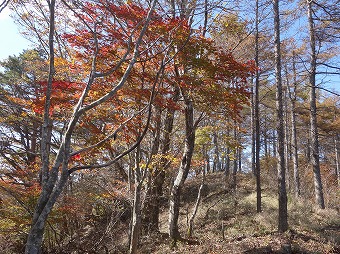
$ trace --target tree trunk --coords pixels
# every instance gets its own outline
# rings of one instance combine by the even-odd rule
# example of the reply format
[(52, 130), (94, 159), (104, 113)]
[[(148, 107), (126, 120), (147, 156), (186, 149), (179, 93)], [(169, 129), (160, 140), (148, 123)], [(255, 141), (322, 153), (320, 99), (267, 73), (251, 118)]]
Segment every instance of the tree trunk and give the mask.
[(251, 170), (254, 176), (256, 176), (256, 173), (255, 168), (256, 170), (255, 161), (255, 147), (256, 143), (255, 138), (255, 101), (254, 96), (255, 98), (254, 91), (254, 85), (255, 87), (254, 83), (251, 88), (251, 157)]
[[(238, 161), (238, 151), (237, 153), (238, 148), (234, 148), (234, 153), (233, 151), (234, 157), (233, 163), (232, 180), (232, 187), (235, 191), (236, 188), (237, 182), (237, 177)], [(237, 138), (237, 134), (236, 121), (234, 121), (234, 139), (236, 143)]]
[(213, 172), (219, 171), (221, 170), (220, 157), (218, 143), (217, 137), (217, 133), (215, 131), (213, 134), (214, 153), (213, 170)]
[(228, 177), (230, 174), (230, 154), (229, 156), (230, 152), (230, 148), (228, 147), (227, 146), (226, 152), (226, 156), (225, 167), (224, 172), (226, 177)]
[(277, 157), (277, 137), (276, 132), (273, 128), (272, 133), (272, 137), (271, 137), (273, 141), (271, 142), (273, 142), (272, 146), (273, 152), (273, 157)]
[[(155, 170), (151, 185), (147, 203), (144, 210), (145, 217), (143, 223), (144, 230), (148, 233), (156, 232), (159, 231), (159, 217), (160, 211), (161, 197), (163, 194), (163, 186), (165, 178), (165, 173), (167, 169), (170, 165), (170, 161), (166, 157), (170, 150), (170, 146), (171, 136), (173, 129), (173, 125), (175, 113), (175, 109), (171, 108), (167, 108), (166, 115), (164, 123), (164, 135), (161, 143), (163, 144), (162, 150), (161, 152), (163, 156), (161, 160), (161, 168)], [(172, 98), (174, 102), (177, 102), (179, 98), (179, 89), (176, 88), (174, 92), (173, 98)]]
[(309, 74), (310, 96), (310, 117), (311, 149), (311, 163), (312, 163), (314, 179), (315, 195), (316, 202), (320, 209), (324, 209), (325, 208), (322, 183), (320, 170), (319, 153), (319, 146), (317, 124), (317, 120), (316, 97), (316, 55), (315, 36), (315, 32), (314, 23), (312, 15), (312, 1), (307, 0), (308, 6), (308, 18), (310, 38), (310, 50), (311, 58)]
[(192, 156), (193, 155), (195, 138), (195, 133), (193, 115), (193, 102), (182, 92), (184, 98), (185, 104), (185, 144), (184, 151), (181, 162), (180, 167), (173, 185), (170, 196), (169, 219), (169, 236), (172, 242), (172, 244), (176, 244), (176, 241), (180, 238), (180, 234), (178, 228), (178, 220), (179, 216), (180, 200), (181, 190), (186, 179), (190, 168)]
[(204, 188), (205, 184), (205, 175), (206, 175), (204, 170), (203, 169), (202, 176), (202, 181), (200, 186), (199, 189), (197, 197), (196, 202), (191, 215), (189, 219), (188, 237), (190, 238), (191, 237), (193, 232), (194, 222), (198, 209), (200, 202), (202, 198), (202, 192)]
[(290, 182), (290, 164), (289, 166), (290, 158), (290, 144), (289, 121), (288, 102), (287, 104), (288, 96), (288, 80), (286, 89), (284, 89), (284, 123), (285, 141), (284, 139), (285, 147), (284, 151), (285, 155), (285, 159), (286, 173), (286, 181), (288, 192), (290, 192), (290, 187), (291, 189)]
[[(33, 214), (32, 224), (28, 235), (25, 250), (25, 254), (32, 254), (41, 253), (41, 249), (45, 225), (48, 216), (52, 208), (54, 203), (48, 203), (49, 197), (51, 194), (53, 188), (48, 183), (48, 179), (53, 177), (49, 175), (49, 156), (50, 150), (51, 128), (51, 120), (49, 116), (49, 113), (51, 105), (51, 100), (52, 84), (54, 73), (54, 43), (55, 21), (55, 0), (51, 0), (49, 4), (49, 9), (50, 13), (49, 22), (49, 70), (48, 81), (45, 98), (44, 112), (41, 141), (41, 159), (42, 163), (40, 175), (41, 179), (42, 192), (39, 199)], [(54, 183), (53, 178), (50, 182)]]
[(276, 95), (277, 103), (277, 117), (278, 123), (277, 127), (278, 141), (278, 197), (279, 203), (278, 226), (278, 232), (284, 232), (288, 230), (287, 198), (286, 190), (285, 173), (284, 143), (284, 125), (283, 102), (282, 80), (281, 75), (281, 62), (280, 39), (280, 24), (279, 1), (275, 0), (273, 2), (274, 15), (275, 45), (275, 67), (276, 81), (277, 91)]
[[(254, 152), (255, 150), (254, 163), (255, 163), (254, 170), (256, 178), (256, 184), (257, 206), (257, 211), (259, 214), (262, 210), (261, 199), (261, 180), (260, 157), (260, 131), (259, 108), (259, 90), (260, 80), (259, 71), (257, 68), (256, 70), (254, 98), (254, 131), (255, 136), (254, 141), (255, 147)], [(259, 0), (256, 0), (255, 21), (255, 62), (256, 66), (259, 66)]]
[(238, 149), (238, 172), (241, 173), (242, 171), (242, 149), (240, 146)]
[(268, 126), (267, 124), (268, 120), (266, 116), (267, 114), (266, 110), (265, 109), (264, 116), (265, 114), (264, 119), (263, 135), (264, 153), (265, 157), (267, 157), (271, 155), (270, 152), (270, 141), (268, 141), (268, 135), (270, 139), (271, 138), (270, 131), (268, 131)]
[[(158, 199), (159, 195), (158, 186), (158, 182), (159, 176), (161, 169), (155, 169), (152, 173), (148, 174), (147, 188), (145, 201), (144, 204), (143, 216), (142, 220), (143, 234), (147, 234), (158, 231), (158, 215), (159, 211), (158, 206)], [(155, 126), (153, 142), (150, 155), (150, 160), (155, 155), (159, 153), (160, 142), (161, 122), (161, 109), (157, 107), (156, 112), (156, 124)]]
[(25, 250), (25, 254), (36, 254), (41, 253), (41, 248), (43, 240), (44, 229), (46, 224), (47, 218), (53, 207), (57, 199), (61, 193), (68, 179), (68, 174), (65, 168), (63, 168), (63, 173), (60, 178), (54, 189), (50, 191), (45, 188), (43, 189), (39, 199), (37, 203), (36, 208), (34, 213), (31, 227), (28, 235)]
[(206, 173), (209, 173), (210, 171), (210, 159), (209, 154), (206, 148), (204, 148), (203, 151), (205, 158), (205, 169), (204, 169)]
[(295, 54), (293, 51), (293, 76), (294, 82), (293, 91), (292, 93), (290, 87), (288, 87), (288, 94), (290, 99), (292, 112), (291, 113), (291, 134), (292, 150), (293, 156), (292, 154), (293, 163), (294, 185), (294, 189), (295, 197), (298, 198), (300, 197), (300, 179), (299, 175), (298, 158), (297, 136), (296, 121), (296, 104), (295, 106), (296, 98), (296, 93), (297, 83), (296, 79), (297, 75), (296, 76), (295, 58)]
[(133, 209), (132, 214), (131, 228), (129, 253), (132, 254), (136, 254), (137, 252), (140, 233), (141, 227), (141, 191), (143, 180), (143, 178), (141, 170), (139, 166), (140, 156), (139, 157), (140, 151), (140, 146), (138, 146), (136, 150), (135, 162), (134, 177), (135, 181), (134, 192)]
[(293, 150), (293, 162), (294, 178), (295, 196), (296, 198), (300, 197), (300, 184), (298, 156), (297, 138), (296, 121), (295, 102), (292, 102), (292, 112), (291, 116), (292, 134), (292, 138), (293, 146), (292, 144)]
[(336, 164), (335, 173), (337, 178), (338, 184), (339, 187), (340, 185), (340, 170), (339, 153), (338, 143), (339, 141), (339, 134), (335, 134), (334, 146), (335, 158), (335, 166)]

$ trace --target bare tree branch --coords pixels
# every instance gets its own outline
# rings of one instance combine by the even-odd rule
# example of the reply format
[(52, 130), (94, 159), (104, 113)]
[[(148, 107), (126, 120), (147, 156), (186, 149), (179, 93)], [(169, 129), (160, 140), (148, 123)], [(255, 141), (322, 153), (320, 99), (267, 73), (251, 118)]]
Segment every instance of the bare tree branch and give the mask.
[(0, 13), (5, 9), (10, 2), (10, 0), (4, 0), (0, 5)]

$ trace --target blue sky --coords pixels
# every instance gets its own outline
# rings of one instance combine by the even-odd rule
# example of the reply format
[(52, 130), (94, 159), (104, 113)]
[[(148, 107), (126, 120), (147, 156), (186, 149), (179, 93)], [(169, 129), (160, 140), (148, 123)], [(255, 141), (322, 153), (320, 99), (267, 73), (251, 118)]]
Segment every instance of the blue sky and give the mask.
[(0, 60), (2, 60), (6, 58), (10, 55), (18, 55), (24, 49), (26, 49), (30, 47), (31, 43), (27, 40), (19, 33), (18, 28), (11, 17), (9, 15), (10, 10), (7, 8), (0, 13), (0, 32), (2, 39), (1, 37), (0, 44)]
[[(25, 49), (30, 48), (31, 42), (24, 38), (19, 32), (18, 26), (14, 23), (13, 19), (9, 16), (10, 10), (7, 8), (0, 13), (0, 34), (3, 35), (0, 41), (0, 60), (6, 59), (9, 55), (17, 55)], [(336, 91), (338, 93), (340, 93), (340, 75), (337, 77), (328, 78), (325, 80), (331, 80), (322, 86), (326, 87), (325, 88)]]

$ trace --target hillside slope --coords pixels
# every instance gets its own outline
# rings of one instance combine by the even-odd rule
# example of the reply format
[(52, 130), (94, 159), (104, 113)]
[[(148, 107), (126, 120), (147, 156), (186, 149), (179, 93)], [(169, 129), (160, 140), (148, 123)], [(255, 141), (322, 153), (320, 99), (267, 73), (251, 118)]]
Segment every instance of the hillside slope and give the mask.
[[(310, 202), (303, 200), (298, 201), (289, 196), (289, 222), (290, 230), (283, 235), (276, 232), (277, 218), (277, 201), (275, 191), (268, 188), (264, 188), (262, 197), (263, 203), (263, 213), (256, 214), (256, 198), (254, 178), (250, 175), (242, 174), (237, 175), (238, 186), (235, 191), (230, 189), (222, 173), (207, 175), (206, 184), (204, 195), (195, 220), (194, 233), (192, 238), (180, 241), (175, 248), (170, 249), (169, 242), (166, 236), (167, 210), (162, 214), (161, 234), (143, 237), (139, 252), (160, 254), (169, 253), (193, 254), (224, 253), (289, 253), (289, 249), (294, 253), (340, 253), (340, 213), (333, 209), (315, 210)], [(187, 182), (183, 192), (180, 227), (183, 239), (186, 237), (187, 221), (192, 211), (201, 181), (196, 178)]]

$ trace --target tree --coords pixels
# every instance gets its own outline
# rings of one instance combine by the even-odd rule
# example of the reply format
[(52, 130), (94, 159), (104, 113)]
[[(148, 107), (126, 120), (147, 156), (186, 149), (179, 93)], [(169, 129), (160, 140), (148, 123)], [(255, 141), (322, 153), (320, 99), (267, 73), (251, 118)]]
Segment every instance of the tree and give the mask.
[(296, 110), (297, 90), (297, 86), (296, 55), (294, 51), (293, 52), (292, 60), (293, 62), (293, 87), (291, 88), (289, 84), (289, 82), (287, 82), (287, 86), (288, 94), (290, 100), (292, 112), (291, 113), (291, 134), (293, 154), (293, 164), (295, 197), (298, 198), (300, 197), (300, 180), (298, 162), (298, 148), (297, 137), (296, 116)]
[[(257, 211), (258, 213), (262, 211), (261, 202), (261, 180), (260, 157), (260, 130), (259, 107), (259, 87), (260, 83), (259, 70), (257, 69), (255, 73), (255, 86), (253, 98), (253, 106), (254, 110), (252, 132), (254, 136), (252, 144), (253, 148), (253, 153), (254, 151), (252, 162), (254, 165), (254, 171), (256, 178), (256, 182), (257, 204)], [(255, 62), (256, 66), (259, 66), (259, 0), (256, 0), (255, 21)]]
[(312, 1), (307, 0), (308, 12), (308, 19), (310, 42), (310, 65), (309, 74), (310, 96), (310, 119), (311, 153), (311, 161), (313, 169), (314, 178), (315, 194), (316, 202), (321, 209), (325, 208), (323, 193), (323, 188), (321, 178), (319, 156), (319, 145), (317, 123), (317, 119), (316, 96), (316, 68), (317, 64), (315, 32), (313, 17), (313, 12)]
[(284, 124), (283, 101), (283, 94), (281, 72), (281, 66), (280, 33), (280, 22), (279, 1), (277, 0), (273, 0), (274, 19), (275, 41), (275, 66), (276, 84), (277, 90), (276, 94), (277, 106), (277, 115), (278, 123), (277, 127), (278, 141), (278, 193), (279, 199), (278, 232), (285, 232), (288, 228), (287, 200), (286, 188), (285, 173), (284, 145)]
[[(179, 86), (184, 105), (185, 131), (184, 144), (185, 144), (180, 167), (173, 185), (170, 200), (169, 231), (170, 238), (176, 242), (180, 237), (177, 224), (179, 213), (179, 200), (181, 189), (189, 172), (191, 160), (193, 153), (195, 138), (195, 131), (204, 113), (208, 113), (212, 114), (223, 108), (224, 115), (227, 111), (236, 118), (239, 113), (243, 103), (246, 103), (248, 93), (245, 86), (247, 79), (254, 69), (253, 62), (243, 64), (236, 61), (233, 57), (231, 53), (220, 51), (211, 39), (201, 37), (199, 33), (193, 32), (188, 39), (179, 55), (178, 65), (174, 69), (174, 74)], [(202, 112), (194, 120), (194, 108)]]
[[(35, 209), (32, 221), (32, 225), (28, 237), (25, 252), (31, 254), (40, 252), (45, 224), (48, 216), (61, 193), (67, 181), (69, 176), (74, 170), (68, 168), (69, 160), (72, 155), (71, 149), (72, 137), (73, 132), (81, 117), (86, 112), (96, 107), (116, 95), (118, 90), (124, 85), (140, 53), (139, 48), (151, 18), (156, 2), (154, 0), (148, 12), (142, 15), (142, 19), (145, 19), (144, 25), (139, 31), (137, 38), (133, 47), (135, 51), (131, 54), (129, 49), (123, 59), (126, 60), (129, 54), (131, 57), (120, 79), (114, 87), (109, 92), (98, 99), (88, 104), (84, 103), (95, 80), (101, 77), (108, 76), (111, 72), (105, 73), (98, 73), (97, 66), (97, 58), (99, 51), (97, 22), (94, 26), (90, 33), (94, 42), (94, 46), (92, 64), (87, 84), (85, 86), (72, 114), (68, 119), (67, 127), (62, 134), (62, 140), (58, 148), (54, 161), (50, 164), (50, 145), (52, 122), (50, 118), (51, 98), (53, 79), (55, 71), (54, 60), (54, 50), (55, 0), (48, 2), (50, 14), (49, 21), (50, 28), (49, 31), (49, 73), (46, 91), (41, 146), (41, 157), (42, 163), (41, 167), (42, 183), (42, 190)], [(122, 62), (112, 68), (113, 72)]]

